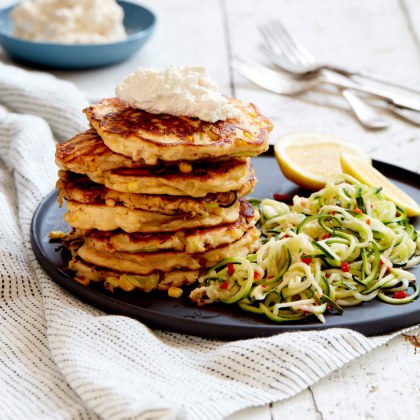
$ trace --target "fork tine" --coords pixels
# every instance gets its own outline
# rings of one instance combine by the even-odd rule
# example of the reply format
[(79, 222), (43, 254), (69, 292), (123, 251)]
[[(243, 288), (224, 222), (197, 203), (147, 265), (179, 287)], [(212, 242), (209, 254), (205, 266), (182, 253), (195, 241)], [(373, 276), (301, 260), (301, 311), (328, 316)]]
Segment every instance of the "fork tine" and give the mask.
[(230, 66), (237, 71), (245, 77), (256, 84), (268, 90), (272, 91), (276, 93), (282, 94), (283, 90), (279, 88), (278, 84), (273, 82), (267, 73), (259, 71), (258, 66), (254, 67), (254, 63), (251, 64), (247, 63), (241, 59), (234, 58)]
[(253, 60), (246, 58), (241, 58), (235, 57), (231, 63), (231, 67), (253, 82), (262, 87), (273, 92), (284, 95), (295, 95), (311, 89), (317, 85), (317, 81), (313, 80), (309, 82), (298, 82), (292, 78), (282, 75), (267, 67)]
[(286, 55), (290, 56), (293, 61), (302, 64), (300, 54), (295, 53), (298, 52), (290, 39), (290, 37), (286, 31), (285, 33), (284, 27), (280, 25), (277, 25), (277, 22), (272, 22), (269, 27), (273, 38), (275, 38), (278, 43), (281, 44), (282, 48)]
[(290, 48), (290, 44), (284, 38), (281, 33), (277, 33), (277, 28), (271, 25), (267, 25), (262, 27), (261, 31), (265, 40), (269, 45), (269, 46), (275, 54), (280, 55), (285, 54), (289, 56), (291, 61), (298, 64), (301, 64), (299, 58), (295, 56), (294, 50)]
[(281, 39), (277, 39), (278, 37), (274, 34), (272, 33), (272, 29), (267, 25), (258, 27), (263, 37), (266, 44), (268, 44), (267, 48), (271, 49), (275, 54), (283, 54), (283, 52), (285, 48)]
[(278, 21), (270, 21), (269, 25), (277, 36), (278, 40), (282, 39), (282, 45), (287, 46), (287, 50), (298, 60), (300, 64), (304, 65), (313, 64), (315, 60), (314, 56), (295, 38), (289, 33), (285, 27), (281, 22), (277, 20)]
[[(253, 60), (242, 58), (235, 57), (232, 62), (232, 67), (240, 71), (245, 71), (249, 74), (253, 73), (253, 74), (257, 75), (257, 74), (267, 78), (273, 81), (281, 80), (279, 76), (275, 71), (268, 68)], [(287, 80), (285, 77), (281, 79)]]
[(303, 64), (299, 53), (297, 55), (295, 49), (290, 44), (289, 40), (286, 39), (278, 28), (272, 25), (266, 25), (261, 31), (266, 42), (268, 44), (266, 49), (271, 49), (274, 55), (278, 56), (283, 55), (294, 65), (302, 66), (306, 64)]
[(307, 79), (319, 77), (316, 73), (310, 74), (305, 73), (303, 74), (296, 74), (296, 64), (290, 60), (290, 57), (281, 52), (278, 54), (274, 51), (268, 46), (264, 44), (261, 44), (260, 47), (261, 50), (272, 63), (282, 70), (287, 72), (293, 75), (293, 79), (300, 79), (298, 78)]

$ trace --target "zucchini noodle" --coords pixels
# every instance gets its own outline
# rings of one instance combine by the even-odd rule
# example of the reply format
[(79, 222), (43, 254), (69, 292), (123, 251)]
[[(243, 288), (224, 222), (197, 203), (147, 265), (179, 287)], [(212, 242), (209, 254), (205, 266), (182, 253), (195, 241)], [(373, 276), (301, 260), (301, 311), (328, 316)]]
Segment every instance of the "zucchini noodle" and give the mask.
[(218, 301), (231, 304), (236, 303), (244, 310), (264, 315), (276, 322), (295, 321), (315, 315), (324, 324), (324, 313), (333, 312), (341, 314), (345, 306), (353, 306), (377, 298), (387, 303), (402, 304), (411, 302), (418, 297), (420, 291), (416, 283), (415, 275), (406, 270), (420, 263), (420, 240), (418, 232), (410, 222), (404, 210), (382, 197), (381, 188), (366, 187), (350, 176), (344, 175), (335, 183), (328, 183), (326, 187), (306, 198), (294, 196), (292, 206), (270, 199), (250, 199), (261, 215), (258, 226), (262, 234), (262, 245), (256, 253), (246, 257), (225, 259), (211, 269), (199, 279), (199, 286), (191, 292), (191, 299), (201, 305)]

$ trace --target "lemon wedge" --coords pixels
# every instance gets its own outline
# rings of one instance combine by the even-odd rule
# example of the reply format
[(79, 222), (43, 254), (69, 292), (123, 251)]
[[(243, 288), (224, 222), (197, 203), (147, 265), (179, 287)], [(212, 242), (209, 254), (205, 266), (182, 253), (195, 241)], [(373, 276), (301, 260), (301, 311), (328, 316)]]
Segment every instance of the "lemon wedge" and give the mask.
[(411, 217), (420, 215), (420, 208), (419, 204), (403, 191), (390, 181), (380, 172), (356, 156), (345, 153), (343, 153), (340, 160), (342, 169), (343, 172), (353, 177), (362, 183), (371, 186), (378, 187), (382, 187), (382, 193), (385, 198), (393, 202), (407, 212), (407, 216)]
[(305, 132), (295, 132), (281, 137), (276, 143), (274, 147), (274, 152), (278, 163), (285, 177), (299, 185), (307, 189), (315, 191), (323, 188), (328, 181), (334, 181), (335, 178), (342, 173), (340, 162), (340, 154), (345, 153), (357, 156), (367, 165), (371, 165), (371, 160), (364, 150), (357, 146), (348, 142), (324, 135)]

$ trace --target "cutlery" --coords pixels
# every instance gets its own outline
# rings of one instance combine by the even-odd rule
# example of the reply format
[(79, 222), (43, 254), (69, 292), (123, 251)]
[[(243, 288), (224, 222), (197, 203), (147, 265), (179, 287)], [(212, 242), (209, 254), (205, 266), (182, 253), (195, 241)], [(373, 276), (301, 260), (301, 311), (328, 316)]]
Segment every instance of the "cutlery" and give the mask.
[[(279, 73), (250, 59), (240, 58), (236, 57), (232, 62), (232, 67), (250, 80), (262, 87), (273, 92), (284, 95), (296, 95), (305, 92), (314, 88), (320, 84), (328, 84), (344, 88), (348, 88), (369, 94), (386, 102), (389, 109), (393, 111), (397, 110), (399, 115), (403, 116), (405, 119), (409, 119), (412, 114), (414, 123), (418, 125), (418, 119), (412, 111), (420, 111), (420, 103), (414, 100), (389, 93), (375, 87), (364, 85), (354, 82), (343, 76), (335, 74), (326, 76), (327, 73), (307, 79), (298, 80)], [(410, 113), (404, 111), (411, 111)]]
[[(308, 59), (302, 50), (296, 50), (293, 56), (301, 63), (295, 66), (299, 71), (295, 71), (294, 67), (290, 65), (287, 59), (283, 59), (283, 56), (291, 51), (292, 47), (288, 48), (284, 53), (279, 47), (279, 43), (274, 42), (276, 39), (272, 37), (271, 32), (267, 33), (266, 29), (262, 29), (263, 36), (268, 43), (268, 45), (262, 45), (262, 49), (269, 58), (272, 61), (281, 69), (301, 79), (308, 78), (321, 74), (320, 72), (310, 73), (312, 72), (300, 73), (300, 66), (306, 66)], [(357, 119), (365, 128), (372, 129), (382, 129), (386, 128), (390, 125), (385, 119), (381, 118), (377, 112), (354, 93), (350, 90), (337, 87), (338, 90), (347, 101), (350, 107)]]
[[(266, 55), (281, 69), (299, 78), (313, 77), (327, 71), (335, 72), (348, 77), (352, 76), (337, 70), (333, 71), (331, 66), (321, 65), (317, 63), (315, 58), (296, 38), (292, 37), (280, 22), (276, 21), (260, 27), (260, 29), (266, 42), (262, 47)], [(366, 107), (363, 102), (360, 104), (357, 97), (348, 90), (340, 89), (343, 95), (351, 105), (354, 112), (361, 123), (366, 126), (378, 124), (378, 127), (372, 128), (381, 128), (384, 123), (380, 118), (376, 120), (374, 111)], [(386, 108), (405, 120), (419, 126), (420, 116), (416, 111), (412, 112), (388, 103)]]
[(396, 106), (388, 105), (387, 109), (390, 109), (393, 113), (397, 115), (403, 119), (416, 125), (420, 126), (420, 112), (404, 108), (401, 108)]
[(366, 128), (371, 129), (384, 129), (389, 127), (389, 122), (379, 116), (379, 115), (373, 108), (366, 104), (366, 102), (361, 99), (349, 89), (344, 89), (338, 88), (341, 94), (347, 101), (350, 107), (360, 124)]
[(292, 96), (306, 92), (318, 86), (318, 81), (316, 78), (312, 78), (301, 80), (293, 79), (278, 73), (254, 61), (242, 58), (240, 59), (236, 57), (232, 61), (231, 66), (232, 68), (256, 84), (268, 90), (279, 94)]
[(366, 72), (345, 69), (339, 66), (318, 62), (315, 58), (296, 38), (291, 35), (280, 21), (272, 21), (267, 24), (260, 26), (260, 30), (267, 43), (269, 49), (277, 55), (279, 63), (281, 62), (283, 67), (292, 73), (304, 76), (311, 74), (318, 73), (326, 69), (350, 78), (363, 82), (361, 79), (368, 79), (375, 82), (405, 90), (413, 93), (420, 94), (420, 91), (394, 82), (383, 77), (374, 75)]

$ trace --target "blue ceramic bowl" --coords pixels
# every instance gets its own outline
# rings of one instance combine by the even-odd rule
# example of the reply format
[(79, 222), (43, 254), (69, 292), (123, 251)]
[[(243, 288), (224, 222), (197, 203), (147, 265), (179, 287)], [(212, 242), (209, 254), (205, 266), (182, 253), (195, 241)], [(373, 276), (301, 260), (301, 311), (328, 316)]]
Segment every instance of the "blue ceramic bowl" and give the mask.
[(144, 45), (151, 35), (155, 27), (156, 17), (151, 11), (141, 6), (125, 1), (116, 1), (124, 9), (124, 25), (128, 35), (127, 40), (103, 44), (63, 44), (27, 41), (11, 35), (12, 25), (10, 14), (15, 5), (10, 6), (0, 10), (0, 43), (6, 52), (13, 58), (30, 63), (52, 68), (67, 69), (82, 69), (98, 67), (109, 65), (126, 60)]

